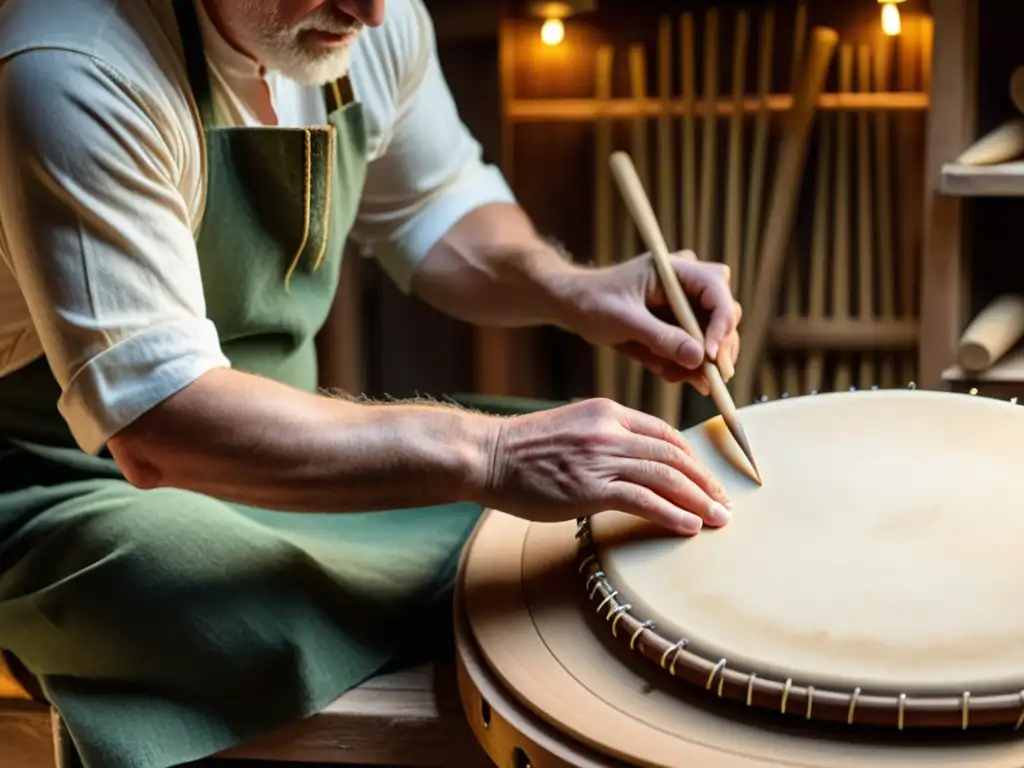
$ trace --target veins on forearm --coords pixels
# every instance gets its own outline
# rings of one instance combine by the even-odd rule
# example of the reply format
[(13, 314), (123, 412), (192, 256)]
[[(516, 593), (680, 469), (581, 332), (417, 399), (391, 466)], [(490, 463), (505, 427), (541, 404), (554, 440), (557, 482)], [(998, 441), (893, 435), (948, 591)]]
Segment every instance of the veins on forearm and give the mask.
[(573, 276), (583, 268), (573, 263), (564, 248), (541, 237), (523, 213), (513, 206), (484, 206), (470, 214), (455, 226), (427, 256), (417, 270), (413, 283), (413, 292), (430, 305), (460, 320), (486, 326), (517, 327), (551, 324), (560, 326)]

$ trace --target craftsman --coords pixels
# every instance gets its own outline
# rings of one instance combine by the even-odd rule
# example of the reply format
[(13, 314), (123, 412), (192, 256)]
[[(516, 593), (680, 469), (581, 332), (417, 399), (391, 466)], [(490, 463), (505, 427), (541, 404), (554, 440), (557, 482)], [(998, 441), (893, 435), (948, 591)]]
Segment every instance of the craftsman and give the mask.
[(407, 652), (443, 614), (461, 548), (485, 505), (541, 521), (566, 520), (615, 506), (687, 535), (728, 522), (725, 494), (673, 428), (653, 417), (599, 399), (504, 418), (428, 401), (378, 404), (318, 393), (314, 342), (333, 306), (344, 242), (350, 238), (375, 257), (402, 290), (465, 322), (494, 326), (554, 325), (635, 356), (656, 373), (706, 389), (697, 368), (706, 353), (730, 373), (739, 351), (738, 312), (723, 267), (674, 255), (684, 290), (709, 313), (705, 348), (655, 313), (664, 300), (652, 262), (646, 255), (607, 270), (577, 266), (539, 236), (460, 119), (439, 67), (430, 20), (421, 0), (390, 0), (359, 0), (0, 0), (0, 429), (0, 644), (62, 714), (86, 768), (158, 768), (199, 760), (315, 711)]

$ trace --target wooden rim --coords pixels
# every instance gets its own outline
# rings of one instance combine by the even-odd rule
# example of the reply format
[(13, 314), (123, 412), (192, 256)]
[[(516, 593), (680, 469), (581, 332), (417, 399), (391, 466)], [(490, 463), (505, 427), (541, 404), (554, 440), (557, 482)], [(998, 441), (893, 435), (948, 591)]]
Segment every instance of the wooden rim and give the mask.
[(588, 519), (578, 520), (576, 536), (578, 543), (578, 569), (588, 599), (618, 641), (667, 671), (669, 675), (706, 690), (708, 695), (741, 702), (751, 707), (775, 711), (811, 720), (897, 728), (921, 728), (966, 729), (987, 726), (1011, 725), (1017, 731), (1024, 723), (1024, 689), (972, 697), (969, 691), (951, 691), (947, 694), (914, 696), (912, 691), (895, 696), (859, 687), (844, 691), (814, 686), (811, 681), (783, 680), (760, 675), (755, 671), (730, 667), (728, 659), (704, 655), (685, 638), (671, 639), (659, 633), (654, 620), (634, 614), (626, 596), (620, 592), (603, 571)]

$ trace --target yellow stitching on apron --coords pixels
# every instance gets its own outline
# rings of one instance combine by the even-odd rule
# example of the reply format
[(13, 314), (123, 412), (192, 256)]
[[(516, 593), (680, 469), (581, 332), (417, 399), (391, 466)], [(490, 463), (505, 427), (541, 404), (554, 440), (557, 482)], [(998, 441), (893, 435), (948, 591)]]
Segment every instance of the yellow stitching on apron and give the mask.
[(344, 104), (340, 88), (337, 80), (333, 80), (331, 84), (333, 90), (336, 103), (335, 106), (336, 109), (340, 109)]
[(335, 161), (335, 131), (332, 126), (327, 126), (328, 143), (326, 169), (326, 177), (325, 208), (322, 220), (323, 235), (320, 247), (312, 268), (314, 272), (319, 269), (325, 256), (329, 240), (332, 205), (333, 173)]
[(300, 261), (308, 240), (310, 227), (311, 205), (312, 166), (311, 151), (311, 133), (309, 129), (304, 129), (305, 142), (304, 211), (304, 230), (301, 243), (285, 276), (285, 284), (286, 290), (290, 290), (290, 280)]

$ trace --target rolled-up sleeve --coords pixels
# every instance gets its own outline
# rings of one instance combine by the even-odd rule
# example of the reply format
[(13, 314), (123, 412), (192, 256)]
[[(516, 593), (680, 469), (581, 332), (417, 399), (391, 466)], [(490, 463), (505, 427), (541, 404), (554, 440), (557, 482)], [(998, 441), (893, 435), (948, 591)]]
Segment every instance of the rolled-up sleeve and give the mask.
[(438, 60), (434, 30), (430, 16), (420, 0), (409, 0), (389, 6), (389, 13), (395, 13), (394, 27), (387, 37), (394, 50), (384, 61), (395, 61), (397, 109), (381, 155), (369, 163), (366, 186), (353, 237), (373, 254), (400, 289), (408, 293), (416, 267), (451, 227), (476, 208), (493, 203), (515, 203), (515, 196), (498, 168), (484, 161), (481, 147), (461, 119)]
[(45, 50), (18, 55), (0, 68), (0, 168), (5, 169), (0, 200), (0, 252), (14, 274), (51, 367), (63, 391), (58, 405), (81, 449), (97, 453), (114, 434), (212, 368), (228, 366), (215, 329), (206, 316), (203, 289), (187, 205), (179, 188), (181, 141), (132, 85), (110, 68), (80, 53)]

